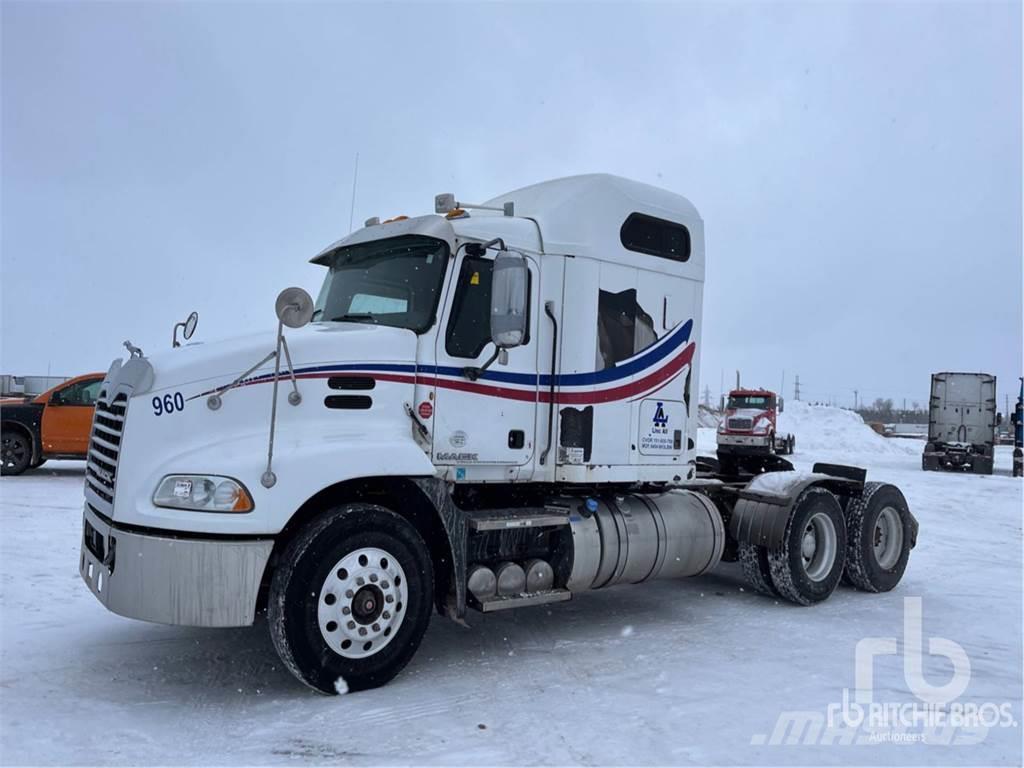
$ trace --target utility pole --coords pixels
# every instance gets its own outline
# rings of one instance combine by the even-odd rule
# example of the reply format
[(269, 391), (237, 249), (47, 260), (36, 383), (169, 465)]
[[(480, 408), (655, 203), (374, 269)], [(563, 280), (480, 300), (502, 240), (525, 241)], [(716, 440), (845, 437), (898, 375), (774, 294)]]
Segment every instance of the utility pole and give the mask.
[(740, 389), (741, 385), (740, 375), (740, 371), (737, 368), (736, 375), (736, 389)]
[(855, 389), (853, 390), (855, 398), (854, 409), (856, 412), (858, 409), (858, 391), (859, 390)]
[(800, 398), (800, 384), (799, 377), (798, 373), (795, 377), (795, 385), (794, 400), (799, 402)]
[(710, 388), (707, 384), (705, 387), (703, 400), (705, 408), (710, 408)]

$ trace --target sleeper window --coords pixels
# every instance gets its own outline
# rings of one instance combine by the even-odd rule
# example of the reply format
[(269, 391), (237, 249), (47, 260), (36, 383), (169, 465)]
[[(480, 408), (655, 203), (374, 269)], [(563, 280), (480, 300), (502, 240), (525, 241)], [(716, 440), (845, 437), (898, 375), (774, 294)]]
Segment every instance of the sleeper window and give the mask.
[(637, 302), (635, 288), (616, 293), (600, 290), (597, 327), (598, 341), (597, 370), (609, 368), (647, 348), (658, 340), (653, 319)]

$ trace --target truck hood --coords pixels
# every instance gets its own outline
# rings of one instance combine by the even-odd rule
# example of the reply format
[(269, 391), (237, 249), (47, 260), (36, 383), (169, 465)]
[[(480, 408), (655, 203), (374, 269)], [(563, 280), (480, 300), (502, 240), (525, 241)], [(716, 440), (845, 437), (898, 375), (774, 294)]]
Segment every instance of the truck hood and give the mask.
[[(412, 364), (416, 358), (417, 337), (411, 330), (357, 323), (311, 323), (297, 330), (286, 329), (284, 334), (296, 373), (322, 366), (388, 362)], [(266, 332), (189, 345), (155, 354), (148, 358), (154, 378), (149, 390), (154, 391), (204, 382), (215, 388), (228, 384), (259, 363), (277, 347), (273, 328), (268, 328)], [(274, 371), (274, 360), (270, 358), (249, 375), (255, 376)], [(282, 353), (281, 370), (283, 376), (287, 376), (287, 363)]]

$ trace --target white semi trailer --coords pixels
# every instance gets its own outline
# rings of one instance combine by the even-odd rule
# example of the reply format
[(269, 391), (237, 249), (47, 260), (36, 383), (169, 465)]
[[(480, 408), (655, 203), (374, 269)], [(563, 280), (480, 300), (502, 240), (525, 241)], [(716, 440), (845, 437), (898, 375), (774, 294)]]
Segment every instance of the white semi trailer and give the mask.
[(988, 373), (941, 372), (932, 375), (929, 408), (928, 438), (922, 457), (922, 469), (927, 470), (969, 471), (978, 474), (992, 474), (996, 429), (1000, 420), (996, 407), (996, 378)]
[(214, 627), (249, 625), (265, 611), (274, 643), (287, 668), (313, 689), (330, 692), (380, 686), (397, 674), (415, 653), (433, 611), (450, 617), (559, 602), (591, 589), (709, 572), (722, 560), (737, 560), (756, 589), (805, 606), (828, 598), (843, 576), (856, 587), (876, 592), (892, 589), (901, 579), (919, 527), (899, 490), (850, 467), (823, 465), (799, 474), (781, 457), (758, 477), (715, 474), (695, 454), (698, 367), (705, 260), (703, 222), (689, 201), (672, 193), (616, 177), (594, 174), (536, 184), (475, 207), (438, 195), (435, 214), (368, 224), (313, 258), (327, 273), (316, 303), (297, 288), (279, 297), (277, 332), (178, 348), (149, 356), (129, 343), (130, 358), (113, 362), (100, 393), (86, 477), (81, 576), (102, 603), (118, 614), (154, 622)]

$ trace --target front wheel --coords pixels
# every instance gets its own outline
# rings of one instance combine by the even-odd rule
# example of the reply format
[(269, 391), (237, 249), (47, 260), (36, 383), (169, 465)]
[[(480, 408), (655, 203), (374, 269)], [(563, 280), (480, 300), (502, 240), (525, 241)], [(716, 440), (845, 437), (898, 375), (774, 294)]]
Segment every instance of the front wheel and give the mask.
[(18, 475), (28, 469), (31, 461), (32, 448), (29, 440), (21, 431), (7, 430), (2, 432), (2, 447), (0, 447), (0, 474), (7, 475)]
[(433, 572), (429, 552), (419, 532), (404, 518), (383, 507), (366, 504), (348, 504), (331, 509), (308, 526), (287, 546), (271, 581), (268, 614), (272, 638), (281, 660), (298, 679), (316, 690), (329, 694), (373, 688), (387, 683), (403, 669), (418, 648), (429, 621), (433, 599)]

